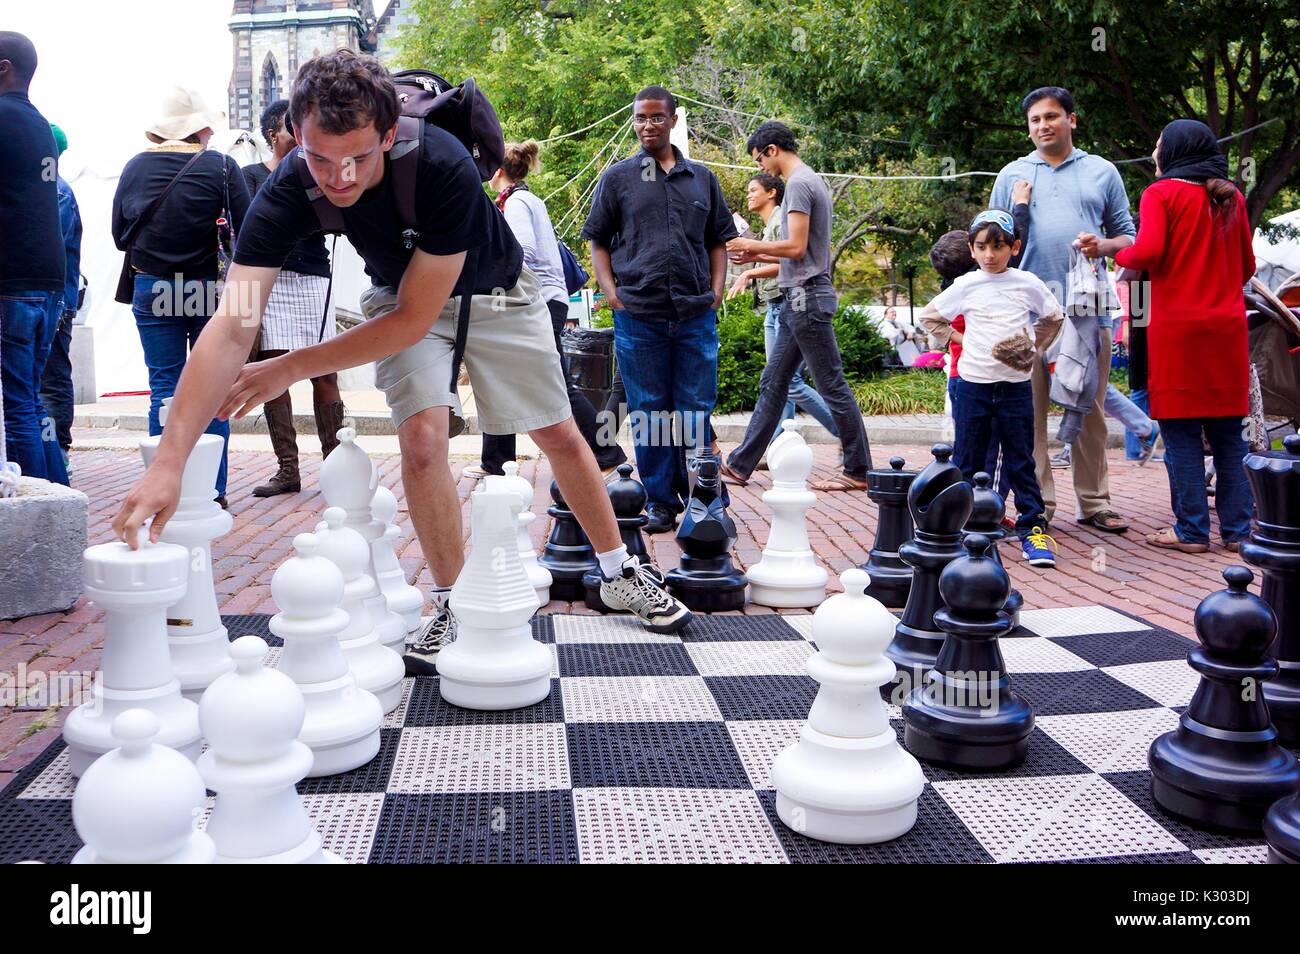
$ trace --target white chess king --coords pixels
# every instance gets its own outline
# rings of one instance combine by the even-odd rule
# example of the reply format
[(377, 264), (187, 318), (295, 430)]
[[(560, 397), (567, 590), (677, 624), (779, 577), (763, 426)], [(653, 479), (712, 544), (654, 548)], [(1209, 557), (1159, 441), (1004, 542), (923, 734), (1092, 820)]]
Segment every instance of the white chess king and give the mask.
[[(196, 703), (204, 690), (214, 679), (234, 668), (228, 652), (228, 634), (220, 619), (212, 572), (211, 543), (229, 532), (232, 526), (232, 517), (216, 503), (216, 479), (223, 450), (222, 437), (201, 433), (186, 462), (181, 479), (181, 494), (177, 509), (160, 533), (160, 541), (183, 546), (190, 554), (187, 590), (167, 612), (167, 634), (172, 665), (185, 696)], [(139, 448), (146, 467), (151, 463), (157, 452), (161, 436), (142, 438)], [(172, 398), (164, 398), (158, 417), (165, 428)]]
[(918, 800), (925, 783), (918, 761), (899, 745), (878, 690), (893, 679), (897, 667), (883, 654), (893, 636), (897, 620), (880, 602), (864, 594), (870, 577), (858, 568), (840, 574), (845, 593), (830, 596), (814, 613), (812, 638), (820, 650), (807, 660), (807, 673), (821, 685), (799, 740), (776, 756), (771, 773), (778, 816), (790, 828), (809, 837), (828, 842), (848, 844), (876, 843), (901, 836), (916, 823)]
[(437, 661), (441, 697), (452, 704), (472, 709), (493, 710), (520, 708), (538, 702), (549, 695), (552, 655), (546, 646), (532, 638), (529, 620), (539, 606), (538, 598), (525, 573), (518, 551), (515, 515), (523, 505), (517, 493), (482, 488), (471, 495), (472, 545), (466, 562), (450, 594), (450, 604), (459, 624), (458, 640), (441, 650)]
[(805, 513), (816, 502), (816, 496), (806, 485), (813, 465), (813, 455), (792, 419), (783, 422), (783, 432), (766, 451), (773, 487), (762, 494), (764, 502), (772, 508), (773, 513), (769, 535), (760, 561), (747, 571), (751, 603), (773, 607), (816, 607), (824, 600), (828, 573), (818, 563), (809, 543)]

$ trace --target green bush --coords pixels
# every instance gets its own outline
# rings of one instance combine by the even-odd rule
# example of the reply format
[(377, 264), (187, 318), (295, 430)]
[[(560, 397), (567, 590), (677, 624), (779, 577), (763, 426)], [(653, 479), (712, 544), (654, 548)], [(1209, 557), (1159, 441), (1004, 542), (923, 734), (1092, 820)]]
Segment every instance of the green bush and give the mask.
[(833, 325), (846, 378), (851, 385), (869, 379), (882, 372), (886, 356), (892, 351), (892, 345), (878, 332), (864, 310), (851, 305), (840, 306), (833, 321)]
[(919, 413), (942, 413), (948, 377), (941, 369), (913, 369), (881, 376), (854, 385), (855, 398), (865, 416)]
[(718, 315), (719, 350), (718, 357), (718, 398), (715, 406), (718, 414), (750, 410), (757, 403), (759, 382), (765, 363), (763, 332), (763, 315), (752, 308), (748, 295), (724, 301)]

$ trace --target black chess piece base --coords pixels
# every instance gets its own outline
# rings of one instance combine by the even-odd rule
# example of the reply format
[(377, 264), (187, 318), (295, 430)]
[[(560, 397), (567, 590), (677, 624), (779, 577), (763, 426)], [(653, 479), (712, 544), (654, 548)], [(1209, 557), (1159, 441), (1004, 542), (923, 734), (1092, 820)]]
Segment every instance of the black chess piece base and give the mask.
[(600, 588), (602, 576), (598, 567), (596, 570), (590, 571), (584, 575), (583, 580), (584, 594), (583, 598), (587, 608), (601, 614), (618, 612), (605, 604), (600, 596)]
[(1267, 813), (1263, 826), (1264, 835), (1269, 845), (1269, 862), (1281, 864), (1300, 864), (1300, 794), (1293, 794), (1275, 803)]
[(728, 555), (705, 559), (693, 559), (683, 553), (680, 567), (666, 574), (667, 590), (694, 612), (708, 613), (740, 610), (745, 605), (747, 580), (744, 573), (735, 568)]
[[(918, 759), (938, 766), (967, 771), (997, 771), (1011, 768), (1023, 762), (1027, 756), (1034, 720), (1032, 709), (1024, 699), (1010, 690), (1008, 676), (988, 681), (977, 690), (973, 683), (953, 681), (934, 671), (925, 685), (914, 690), (907, 700), (904, 746)], [(976, 704), (979, 698), (993, 699), (995, 706)]]
[(906, 604), (912, 583), (912, 570), (908, 567), (897, 568), (867, 563), (860, 567), (868, 572), (871, 581), (865, 593), (890, 608), (901, 608)]

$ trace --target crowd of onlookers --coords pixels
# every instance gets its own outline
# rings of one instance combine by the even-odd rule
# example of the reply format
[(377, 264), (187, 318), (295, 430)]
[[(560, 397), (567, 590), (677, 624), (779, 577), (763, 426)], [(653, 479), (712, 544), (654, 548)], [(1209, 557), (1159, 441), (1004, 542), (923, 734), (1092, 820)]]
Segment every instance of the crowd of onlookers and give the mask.
[[(987, 205), (968, 227), (939, 236), (930, 255), (943, 287), (911, 329), (887, 313), (885, 329), (896, 345), (918, 333), (947, 351), (956, 461), (968, 478), (988, 470), (1017, 513), (1011, 523), (1029, 563), (1050, 567), (1057, 551), (1050, 532), (1058, 507), (1053, 468), (1072, 469), (1076, 521), (1107, 533), (1124, 533), (1130, 525), (1113, 503), (1108, 479), (1106, 414), (1121, 420), (1130, 434), (1129, 457), (1145, 463), (1162, 447), (1176, 521), (1147, 539), (1154, 546), (1198, 553), (1211, 545), (1204, 458), (1215, 459), (1220, 537), (1234, 551), (1248, 531), (1253, 504), (1242, 466), (1249, 371), (1242, 286), (1254, 271), (1248, 217), (1219, 145), (1204, 123), (1181, 119), (1166, 126), (1153, 150), (1156, 178), (1141, 197), (1138, 229), (1116, 166), (1074, 145), (1076, 106), (1068, 90), (1045, 86), (1024, 97), (1023, 112), (1033, 150), (1000, 170)], [(631, 119), (641, 150), (602, 173), (583, 227), (596, 281), (613, 311), (613, 340), (651, 532), (672, 531), (689, 495), (688, 453), (717, 446), (709, 421), (719, 385), (717, 311), (725, 295), (750, 294), (763, 315), (766, 364), (746, 434), (720, 465), (726, 482), (745, 485), (784, 420), (802, 409), (842, 444), (840, 471), (813, 484), (821, 492), (865, 490), (872, 461), (863, 419), (845, 379), (832, 321), (839, 303), (831, 272), (832, 197), (822, 179), (802, 159), (794, 131), (775, 120), (759, 124), (745, 147), (760, 169), (748, 183), (747, 210), (761, 221), (761, 233), (741, 233), (713, 172), (672, 145), (678, 110), (671, 91), (654, 85), (635, 95)], [(213, 313), (222, 275), (253, 196), (297, 145), (281, 100), (263, 112), (260, 131), (271, 158), (244, 168), (207, 146), (217, 119), (195, 94), (177, 89), (146, 133), (152, 144), (124, 167), (112, 206), (112, 235), (126, 255), (118, 298), (132, 306), (150, 378), (150, 433), (159, 433), (162, 402), (174, 392), (188, 354)], [(66, 141), (27, 98), (37, 53), (21, 34), (0, 33), (0, 264), (0, 321), (6, 453), (25, 473), (67, 483), (72, 400), (68, 340), (77, 305), (80, 223), (75, 199), (56, 169)], [(527, 186), (540, 161), (537, 143), (510, 143), (491, 188), (551, 314), (557, 351), (569, 309), (568, 261), (543, 200)], [(272, 291), (250, 360), (267, 361), (334, 335), (330, 254), (320, 233), (296, 245)], [(264, 405), (278, 468), (256, 495), (298, 492), (302, 485), (288, 391)], [(570, 385), (569, 402), (579, 428), (608, 478), (626, 458), (586, 396)], [(345, 414), (333, 373), (312, 379), (316, 426), (327, 454)], [(514, 454), (514, 434), (485, 435), (479, 473), (497, 473)], [(1112, 345), (1118, 338), (1134, 343), (1128, 397), (1110, 383)], [(1061, 407), (1060, 453), (1049, 455), (1048, 412)], [(671, 440), (641, 419), (671, 417)], [(207, 430), (228, 439), (229, 423), (214, 418)], [(216, 490), (225, 505), (225, 455)], [(1121, 270), (1113, 283), (1105, 259)]]

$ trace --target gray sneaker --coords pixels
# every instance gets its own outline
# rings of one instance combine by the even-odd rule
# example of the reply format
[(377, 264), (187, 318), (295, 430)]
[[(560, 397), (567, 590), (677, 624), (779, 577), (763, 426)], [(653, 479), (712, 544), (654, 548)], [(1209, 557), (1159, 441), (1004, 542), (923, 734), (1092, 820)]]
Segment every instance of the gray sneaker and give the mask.
[(611, 579), (602, 577), (600, 596), (604, 603), (612, 609), (630, 612), (643, 621), (650, 630), (659, 633), (676, 633), (692, 619), (692, 614), (685, 606), (666, 591), (664, 577), (652, 563), (643, 563), (635, 556), (629, 556), (622, 565), (620, 574)]
[(1050, 458), (1050, 465), (1052, 469), (1063, 469), (1071, 467), (1071, 450), (1070, 445), (1066, 444), (1057, 453)]
[(435, 605), (435, 614), (424, 626), (414, 640), (407, 648), (403, 657), (407, 675), (414, 676), (433, 676), (437, 674), (436, 661), (440, 650), (454, 642), (457, 636), (457, 622), (449, 607), (445, 604), (440, 606)]

